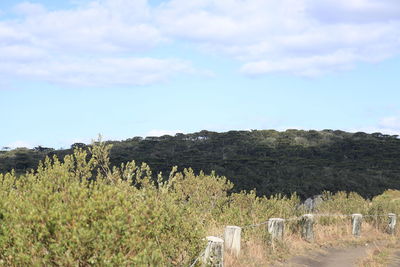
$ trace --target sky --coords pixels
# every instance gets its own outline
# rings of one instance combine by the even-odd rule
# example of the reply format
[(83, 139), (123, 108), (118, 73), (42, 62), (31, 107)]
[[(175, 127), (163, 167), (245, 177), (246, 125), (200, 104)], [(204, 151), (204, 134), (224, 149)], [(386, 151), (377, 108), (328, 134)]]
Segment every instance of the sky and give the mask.
[(0, 0), (0, 147), (34, 147), (39, 145), (56, 148), (66, 148), (76, 142), (88, 143), (100, 134), (107, 140), (122, 140), (136, 136), (158, 136), (166, 134), (189, 133), (203, 130), (218, 131), (264, 129), (284, 130), (289, 129), (338, 129), (353, 132), (400, 134), (400, 4), (398, 0), (142, 0)]

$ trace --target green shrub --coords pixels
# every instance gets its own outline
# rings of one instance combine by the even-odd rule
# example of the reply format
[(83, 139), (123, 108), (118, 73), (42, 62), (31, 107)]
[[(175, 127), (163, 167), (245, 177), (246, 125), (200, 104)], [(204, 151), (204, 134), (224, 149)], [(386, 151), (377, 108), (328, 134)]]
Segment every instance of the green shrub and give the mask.
[(387, 190), (382, 194), (373, 198), (370, 204), (368, 215), (369, 215), (368, 219), (378, 227), (385, 231), (387, 230), (388, 222), (388, 213), (394, 213), (400, 216), (400, 191), (396, 190)]
[[(87, 160), (87, 153), (79, 149), (71, 156), (66, 156), (62, 163), (57, 158), (47, 159), (41, 164), (36, 172), (30, 172), (18, 178), (13, 174), (0, 175), (0, 264), (6, 266), (44, 266), (48, 265), (71, 266), (84, 266), (93, 265), (97, 266), (142, 265), (183, 265), (192, 260), (204, 246), (205, 227), (193, 214), (191, 208), (180, 200), (177, 195), (168, 191), (167, 185), (156, 185), (151, 179), (149, 170), (146, 165), (138, 167), (132, 162), (124, 166), (110, 170), (107, 160), (108, 147), (101, 144), (90, 151), (92, 157)], [(96, 179), (92, 179), (96, 172)]]
[[(214, 173), (207, 175), (201, 172), (197, 175), (191, 168), (178, 173), (174, 167), (167, 181), (163, 181), (161, 173), (155, 182), (149, 166), (145, 164), (137, 166), (134, 161), (111, 168), (108, 155), (112, 146), (99, 142), (87, 150), (80, 148), (75, 149), (74, 153), (60, 160), (56, 157), (44, 159), (35, 170), (18, 177), (14, 172), (0, 175), (0, 265), (5, 266), (177, 266), (189, 265), (205, 247), (204, 237), (211, 232), (220, 235), (226, 225), (245, 226), (243, 236), (246, 241), (252, 238), (268, 239), (265, 225), (258, 227), (245, 227), (266, 222), (269, 218), (276, 217), (288, 219), (300, 216), (303, 211), (299, 209), (300, 199), (296, 194), (286, 197), (279, 194), (271, 197), (260, 197), (253, 191), (229, 194), (233, 186), (225, 177), (218, 176)], [(334, 195), (326, 192), (319, 207), (319, 213), (336, 214), (385, 214), (392, 212), (399, 214), (400, 210), (398, 191), (389, 191), (369, 202), (357, 194), (340, 192)], [(340, 219), (329, 217), (322, 217), (320, 223), (327, 224), (340, 223)], [(297, 232), (296, 220), (287, 220), (287, 229)]]

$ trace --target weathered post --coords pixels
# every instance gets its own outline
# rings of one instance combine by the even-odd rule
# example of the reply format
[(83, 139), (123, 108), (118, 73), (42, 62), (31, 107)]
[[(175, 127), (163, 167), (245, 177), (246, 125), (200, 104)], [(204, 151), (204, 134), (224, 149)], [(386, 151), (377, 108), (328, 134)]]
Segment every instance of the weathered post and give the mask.
[(283, 240), (284, 228), (284, 219), (280, 218), (272, 218), (268, 220), (268, 231), (271, 235), (272, 241), (277, 240), (281, 241)]
[(306, 214), (304, 215), (303, 215), (301, 220), (302, 230), (301, 234), (303, 239), (309, 242), (312, 242), (314, 239), (313, 224), (314, 226), (314, 216), (311, 214)]
[(235, 226), (226, 226), (224, 234), (224, 243), (225, 249), (233, 254), (237, 257), (238, 257), (240, 252), (241, 246), (241, 227)]
[(397, 220), (396, 214), (392, 213), (390, 213), (388, 214), (389, 218), (388, 233), (392, 235), (396, 234), (395, 233), (395, 228)]
[(224, 265), (224, 241), (220, 238), (212, 236), (205, 237), (207, 238), (208, 244), (205, 251), (203, 259), (203, 266), (219, 267), (223, 267)]
[(361, 236), (361, 232), (362, 216), (363, 218), (362, 214), (352, 214), (352, 233), (355, 237), (359, 237)]

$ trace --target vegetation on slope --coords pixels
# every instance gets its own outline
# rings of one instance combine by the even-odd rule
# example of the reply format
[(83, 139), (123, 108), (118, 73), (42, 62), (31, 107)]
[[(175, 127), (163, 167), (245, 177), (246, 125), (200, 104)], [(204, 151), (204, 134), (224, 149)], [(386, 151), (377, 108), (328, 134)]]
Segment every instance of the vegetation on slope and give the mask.
[[(203, 169), (207, 174), (214, 170), (217, 174), (225, 176), (235, 184), (234, 191), (256, 189), (258, 195), (272, 195), (280, 193), (290, 196), (294, 191), (302, 198), (318, 194), (325, 190), (333, 192), (341, 191), (356, 192), (369, 199), (387, 189), (400, 189), (400, 139), (395, 136), (383, 135), (379, 133), (371, 134), (327, 130), (317, 131), (288, 130), (284, 132), (269, 130), (253, 131), (233, 131), (222, 133), (203, 131), (192, 134), (176, 134), (175, 136), (149, 137), (145, 139), (138, 137), (119, 142), (115, 141), (107, 142), (113, 145), (110, 156), (111, 165), (118, 166), (123, 162), (134, 160), (139, 163), (146, 162), (156, 172), (169, 173), (172, 166), (179, 166), (179, 171), (191, 167), (197, 174)], [(10, 171), (14, 167), (19, 174), (30, 168), (36, 168), (38, 161), (48, 155), (58, 155), (61, 159), (67, 154), (72, 153), (72, 149), (55, 151), (39, 147), (34, 150), (20, 149), (0, 152), (0, 172)], [(85, 147), (85, 144), (74, 144), (73, 147)]]
[[(55, 156), (40, 163), (37, 169), (18, 176), (14, 173), (0, 174), (0, 266), (9, 266), (188, 266), (204, 248), (206, 235), (220, 235), (226, 225), (244, 226), (262, 222), (272, 217), (293, 218), (303, 214), (299, 198), (295, 195), (288, 197), (280, 195), (269, 197), (257, 197), (254, 191), (228, 194), (233, 186), (226, 178), (201, 172), (196, 175), (190, 168), (178, 173), (175, 167), (166, 180), (159, 173), (155, 182), (149, 167), (145, 164), (138, 165), (132, 161), (112, 168), (108, 154), (111, 146), (100, 142), (86, 151), (79, 148), (61, 161)], [(356, 193), (347, 194), (342, 191), (336, 194), (324, 193), (324, 201), (320, 208), (321, 213), (349, 214), (359, 212), (372, 215), (377, 214), (400, 213), (400, 206), (389, 196), (398, 195), (396, 191), (389, 192), (370, 201), (364, 199)], [(247, 267), (249, 262), (257, 264), (283, 257), (293, 251), (295, 242), (290, 241), (275, 247), (268, 243), (268, 234), (264, 227), (248, 227), (243, 233), (244, 257), (239, 260)], [(344, 236), (351, 237), (348, 222), (344, 224), (342, 218), (322, 219), (317, 222), (317, 244), (325, 242), (327, 232), (332, 240), (339, 240)], [(296, 220), (287, 223), (287, 235), (299, 234)], [(259, 244), (259, 262), (253, 258), (254, 244)], [(376, 229), (386, 224), (368, 216), (370, 222), (376, 224)], [(364, 234), (372, 239), (376, 235)], [(348, 225), (344, 230), (342, 225)]]

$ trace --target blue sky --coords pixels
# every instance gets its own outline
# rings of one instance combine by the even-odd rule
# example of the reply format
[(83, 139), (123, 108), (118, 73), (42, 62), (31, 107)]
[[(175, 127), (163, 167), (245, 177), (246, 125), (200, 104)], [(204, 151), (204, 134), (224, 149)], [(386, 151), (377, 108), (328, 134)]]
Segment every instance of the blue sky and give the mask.
[(397, 0), (243, 0), (177, 0), (161, 1), (157, 0), (29, 1), (1, 0), (0, 8), (0, 147), (31, 147), (39, 145), (57, 148), (67, 147), (75, 142), (89, 142), (100, 133), (107, 139), (119, 140), (132, 137), (194, 132), (202, 130), (223, 131), (245, 129), (335, 129), (393, 134), (400, 134), (400, 8)]

